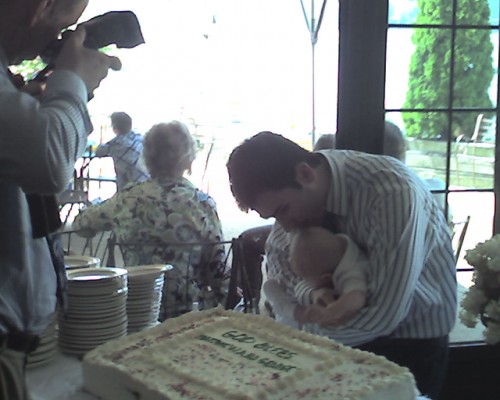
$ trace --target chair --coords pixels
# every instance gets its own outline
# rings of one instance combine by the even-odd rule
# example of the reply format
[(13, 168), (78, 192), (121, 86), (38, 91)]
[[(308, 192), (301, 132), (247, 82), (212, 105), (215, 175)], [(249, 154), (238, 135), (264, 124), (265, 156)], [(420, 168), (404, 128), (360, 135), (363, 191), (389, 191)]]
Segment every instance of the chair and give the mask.
[(73, 190), (69, 189), (62, 193), (58, 197), (58, 201), (60, 209), (61, 214), (65, 215), (61, 218), (63, 223), (63, 228), (66, 227), (72, 212), (79, 211), (88, 206), (90, 203), (88, 199), (88, 193), (84, 191), (78, 190)]
[(458, 263), (459, 258), (463, 245), (465, 237), (467, 232), (471, 217), (468, 215), (465, 220), (456, 222), (452, 222), (452, 240), (455, 253), (455, 262)]
[(74, 211), (78, 211), (90, 205), (88, 193), (85, 189), (85, 185), (83, 171), (89, 163), (84, 163), (85, 166), (83, 166), (78, 170), (74, 169), (72, 182), (71, 183), (66, 190), (58, 195), (58, 201), (60, 212), (62, 215), (61, 219), (63, 223), (62, 229), (64, 229), (67, 225), (69, 218)]
[[(205, 298), (210, 297), (210, 285), (196, 288), (197, 284), (197, 278), (203, 277), (204, 267), (210, 265), (210, 268), (220, 268), (221, 277), (225, 284), (227, 291), (226, 299), (233, 301), (237, 296), (237, 289), (236, 282), (232, 276), (232, 269), (227, 267), (231, 264), (233, 241), (208, 241), (186, 242), (153, 243), (149, 242), (133, 242), (125, 243), (117, 241), (114, 235), (111, 235), (108, 241), (107, 250), (108, 258), (102, 265), (117, 266), (118, 257), (121, 257), (125, 266), (153, 264), (172, 264), (175, 268), (167, 273), (165, 287), (169, 287), (169, 292), (175, 293), (176, 297), (175, 304), (180, 313), (190, 311), (196, 299), (196, 291), (205, 291)], [(173, 316), (169, 313), (163, 313), (162, 319)], [(226, 300), (225, 307), (229, 309), (232, 303)]]
[(260, 313), (259, 308), (261, 288), (263, 281), (262, 263), (264, 259), (265, 251), (265, 243), (273, 225), (266, 225), (248, 229), (243, 232), (238, 238), (233, 241), (233, 259), (231, 277), (236, 285), (241, 289), (241, 298), (240, 304), (244, 312)]
[[(242, 312), (259, 313), (260, 292), (263, 280), (262, 265), (265, 253), (264, 245), (273, 225), (268, 225), (249, 229), (243, 232), (240, 236), (229, 241), (213, 242), (171, 243), (170, 246), (183, 246), (188, 254), (195, 246), (205, 246), (224, 245), (226, 250), (224, 265), (231, 265), (226, 300), (224, 305), (226, 309), (233, 309), (240, 304)], [(127, 258), (127, 251), (142, 245), (138, 243), (134, 244), (117, 243), (115, 235), (111, 235), (108, 240), (108, 258), (102, 265), (117, 266), (116, 260), (120, 255), (125, 261)], [(142, 259), (145, 264), (152, 262)], [(193, 259), (190, 253), (187, 258)], [(186, 275), (184, 279), (192, 279)], [(167, 260), (168, 263), (174, 263)]]
[(78, 255), (96, 257), (101, 260), (101, 266), (113, 266), (115, 265), (105, 261), (110, 258), (108, 254), (109, 248), (109, 241), (111, 236), (111, 232), (103, 232), (92, 238), (86, 238), (79, 236), (75, 230), (71, 229), (62, 229), (60, 232), (65, 255)]
[[(87, 192), (83, 190), (83, 184), (80, 182), (75, 169), (72, 183), (66, 190), (58, 195), (57, 198), (62, 225), (60, 229), (61, 236), (65, 244), (65, 254), (79, 254), (80, 251), (71, 250), (72, 238), (74, 231), (70, 228), (68, 230), (68, 223), (72, 214), (77, 214), (83, 209), (90, 205)], [(86, 239), (86, 248), (89, 241)]]
[(496, 117), (488, 117), (481, 113), (476, 117), (476, 120), (474, 130), (470, 138), (464, 134), (459, 135), (456, 139), (456, 143), (461, 143), (465, 142), (472, 143), (476, 143), (480, 142), (487, 143), (491, 143), (495, 141), (496, 131)]
[(487, 117), (483, 114), (479, 114), (476, 119), (476, 122), (474, 132), (471, 138), (471, 142), (488, 142), (490, 143), (495, 141), (496, 123), (496, 118), (494, 117), (491, 118)]

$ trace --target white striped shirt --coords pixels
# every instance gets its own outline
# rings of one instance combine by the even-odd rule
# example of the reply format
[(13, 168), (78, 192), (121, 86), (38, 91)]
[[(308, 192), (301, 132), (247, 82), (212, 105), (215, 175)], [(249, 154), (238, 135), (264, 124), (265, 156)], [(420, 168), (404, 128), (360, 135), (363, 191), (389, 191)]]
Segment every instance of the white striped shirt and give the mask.
[[(326, 209), (339, 219), (341, 231), (349, 236), (367, 253), (369, 260), (369, 280), (367, 306), (344, 326), (333, 328), (321, 328), (316, 332), (348, 345), (357, 345), (368, 342), (378, 337), (389, 336), (400, 338), (432, 338), (448, 334), (454, 325), (457, 305), (457, 295), (455, 263), (448, 226), (441, 209), (426, 186), (418, 176), (402, 163), (391, 157), (370, 155), (353, 151), (329, 150), (321, 152), (329, 162), (332, 174), (331, 187)], [(288, 262), (287, 235), (277, 223), (266, 244), (269, 277), (277, 277), (291, 295), (298, 279), (290, 272)], [(309, 304), (310, 289), (303, 285), (303, 289), (297, 300), (301, 304)]]

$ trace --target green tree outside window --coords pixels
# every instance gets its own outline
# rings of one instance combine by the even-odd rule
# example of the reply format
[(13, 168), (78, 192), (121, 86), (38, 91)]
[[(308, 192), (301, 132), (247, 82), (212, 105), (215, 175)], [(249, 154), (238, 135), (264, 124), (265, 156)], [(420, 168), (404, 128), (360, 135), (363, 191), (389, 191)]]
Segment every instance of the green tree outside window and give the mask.
[[(416, 28), (412, 40), (415, 45), (415, 50), (411, 60), (408, 87), (404, 108), (416, 109), (421, 108), (446, 109), (451, 105), (452, 109), (477, 107), (486, 108), (493, 107), (488, 93), (494, 73), (492, 56), (493, 48), (489, 29), (473, 29), (469, 27), (456, 30), (454, 55), (452, 100), (449, 98), (452, 54), (452, 29), (426, 28)], [(424, 139), (446, 139), (449, 135), (448, 115), (444, 112), (412, 112), (403, 114), (407, 136)], [(450, 24), (453, 4), (451, 0), (418, 0), (419, 12), (415, 24)], [(489, 25), (490, 9), (487, 0), (462, 0), (456, 14), (456, 24), (479, 25)], [(454, 113), (452, 138), (461, 135), (469, 138), (473, 133), (477, 112)]]

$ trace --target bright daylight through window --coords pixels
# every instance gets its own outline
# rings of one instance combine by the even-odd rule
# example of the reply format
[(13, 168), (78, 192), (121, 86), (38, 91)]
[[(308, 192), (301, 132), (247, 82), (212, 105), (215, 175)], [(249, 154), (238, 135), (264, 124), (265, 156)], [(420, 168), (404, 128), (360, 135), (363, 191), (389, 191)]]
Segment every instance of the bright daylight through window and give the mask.
[[(82, 21), (111, 10), (132, 10), (139, 18), (146, 43), (131, 50), (109, 50), (123, 60), (123, 71), (111, 74), (89, 104), (95, 129), (89, 140), (95, 145), (113, 138), (108, 116), (114, 111), (125, 111), (132, 116), (135, 130), (143, 134), (155, 123), (177, 119), (187, 123), (199, 141), (200, 149), (190, 180), (208, 192), (216, 201), (226, 237), (236, 236), (246, 228), (266, 223), (255, 213), (245, 214), (238, 209), (230, 192), (225, 165), (229, 152), (244, 139), (264, 130), (274, 131), (310, 148), (312, 141), (312, 44), (306, 21), (311, 22), (311, 14), (317, 21), (320, 10), (319, 2), (301, 1), (277, 0), (146, 0), (141, 2), (108, 0), (104, 2), (90, 2)], [(336, 121), (338, 23), (338, 3), (328, 2), (315, 48), (315, 135), (335, 132)], [(108, 159), (94, 159), (89, 172), (95, 176), (113, 174), (112, 160)], [(114, 193), (114, 186), (105, 182), (93, 182), (90, 189), (91, 197), (107, 198)]]

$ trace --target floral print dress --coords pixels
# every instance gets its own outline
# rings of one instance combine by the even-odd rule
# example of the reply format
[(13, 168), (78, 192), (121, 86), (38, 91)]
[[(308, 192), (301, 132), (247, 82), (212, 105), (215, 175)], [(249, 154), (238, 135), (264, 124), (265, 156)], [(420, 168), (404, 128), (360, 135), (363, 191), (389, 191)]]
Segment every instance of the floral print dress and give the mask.
[(196, 188), (190, 181), (184, 178), (157, 178), (128, 187), (100, 205), (90, 207), (80, 213), (73, 222), (73, 227), (78, 234), (85, 237), (91, 237), (102, 231), (113, 231), (122, 252), (126, 266), (170, 263), (174, 268), (166, 273), (160, 315), (160, 320), (176, 316), (191, 310), (193, 302), (198, 302), (202, 308), (210, 308), (222, 302), (225, 298), (228, 276), (225, 266), (225, 253), (221, 225), (214, 200), (210, 196)]

